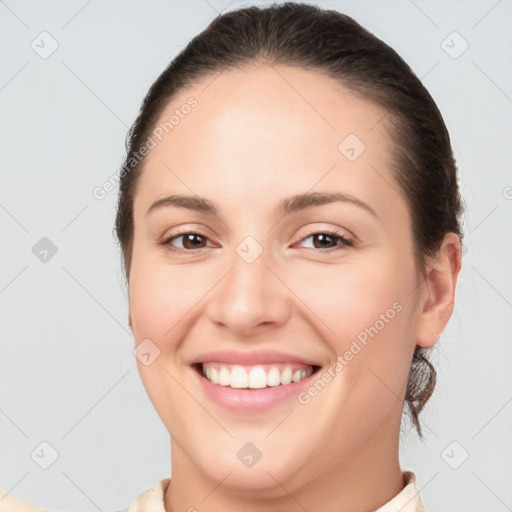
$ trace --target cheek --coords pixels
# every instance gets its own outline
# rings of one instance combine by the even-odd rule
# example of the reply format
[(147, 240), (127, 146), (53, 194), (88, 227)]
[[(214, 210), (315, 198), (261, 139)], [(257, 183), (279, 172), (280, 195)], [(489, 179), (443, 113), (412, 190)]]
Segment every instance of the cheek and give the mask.
[[(383, 257), (367, 264), (343, 262), (336, 266), (330, 265), (308, 273), (307, 279), (301, 275), (294, 276), (290, 272), (286, 278), (292, 285), (291, 287), (304, 304), (312, 311), (319, 321), (323, 322), (329, 329), (337, 347), (342, 348), (347, 340), (354, 337), (376, 323), (381, 329), (383, 321), (397, 317), (397, 310), (404, 299), (404, 294), (401, 290), (407, 287), (396, 277), (397, 271), (391, 259)], [(406, 277), (404, 272), (401, 276)]]
[[(414, 281), (413, 265), (407, 266), (394, 255), (383, 255), (367, 265), (345, 263), (337, 268), (332, 266), (319, 269), (305, 280), (288, 274), (287, 282), (311, 313), (302, 308), (310, 321), (330, 345), (332, 363), (340, 356), (344, 357), (343, 377), (336, 380), (341, 392), (356, 396), (366, 393), (368, 401), (387, 392), (385, 386), (400, 393), (407, 375), (414, 345), (411, 325), (415, 314), (413, 296), (410, 292)], [(379, 381), (379, 376), (385, 384)]]
[(129, 301), (133, 331), (137, 341), (144, 338), (169, 339), (172, 330), (206, 291), (204, 280), (200, 279), (198, 272), (193, 270), (191, 266), (169, 267), (156, 259), (143, 254), (134, 254), (131, 271)]
[(184, 323), (182, 321), (193, 303), (197, 301), (183, 296), (191, 295), (194, 288), (189, 281), (190, 276), (185, 279), (180, 271), (158, 263), (146, 254), (134, 254), (131, 271), (129, 298), (130, 315), (132, 320), (132, 329), (136, 345), (148, 339), (155, 344), (159, 352), (157, 358), (148, 366), (137, 360), (138, 370), (145, 389), (155, 409), (168, 429), (179, 433), (179, 420), (173, 412), (179, 409), (189, 398), (177, 381), (184, 379), (176, 362), (177, 353)]

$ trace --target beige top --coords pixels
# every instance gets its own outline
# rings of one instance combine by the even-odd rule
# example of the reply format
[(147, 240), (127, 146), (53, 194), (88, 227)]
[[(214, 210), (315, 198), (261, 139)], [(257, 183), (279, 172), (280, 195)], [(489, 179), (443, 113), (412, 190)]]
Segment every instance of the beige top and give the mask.
[[(415, 473), (411, 471), (402, 471), (405, 486), (394, 498), (379, 508), (376, 512), (425, 512), (420, 496), (415, 484)], [(165, 512), (164, 501), (164, 494), (170, 482), (170, 478), (165, 478), (157, 483), (153, 488), (150, 488), (140, 494), (128, 509), (125, 509), (120, 512)], [(17, 499), (0, 491), (0, 512), (50, 512)]]

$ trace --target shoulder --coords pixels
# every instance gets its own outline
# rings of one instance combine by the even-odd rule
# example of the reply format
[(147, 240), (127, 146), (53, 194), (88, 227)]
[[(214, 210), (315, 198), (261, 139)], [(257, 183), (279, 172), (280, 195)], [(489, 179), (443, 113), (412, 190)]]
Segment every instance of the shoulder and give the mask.
[(45, 509), (40, 508), (28, 503), (18, 499), (10, 495), (0, 491), (0, 512), (50, 512)]
[(398, 511), (403, 512), (426, 512), (424, 507), (418, 490), (416, 486), (416, 476), (414, 472), (410, 470), (402, 471), (404, 487), (395, 497), (378, 509), (376, 512), (394, 512)]
[[(170, 482), (170, 478), (165, 478), (158, 482), (154, 487), (147, 489), (139, 495), (130, 507), (120, 510), (114, 512), (165, 512), (164, 501), (164, 494)], [(38, 507), (15, 497), (0, 490), (0, 512), (52, 512), (48, 510)]]
[(152, 488), (147, 489), (139, 495), (129, 508), (120, 512), (165, 512), (164, 499), (165, 492), (170, 484), (170, 477), (158, 481)]

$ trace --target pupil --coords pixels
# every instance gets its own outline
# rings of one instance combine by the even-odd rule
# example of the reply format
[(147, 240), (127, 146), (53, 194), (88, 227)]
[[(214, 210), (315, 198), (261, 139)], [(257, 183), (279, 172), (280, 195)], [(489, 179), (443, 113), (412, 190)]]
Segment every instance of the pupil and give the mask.
[(324, 234), (320, 234), (318, 235), (317, 235), (319, 239), (320, 243), (325, 243), (325, 239), (327, 238), (327, 243), (329, 243), (329, 239), (331, 239), (331, 243), (332, 241), (333, 236), (332, 238), (331, 235)]
[[(194, 246), (200, 245), (201, 241), (200, 240), (200, 235), (194, 234), (190, 234), (185, 237), (185, 242), (190, 243)], [(195, 238), (195, 243), (194, 241)]]

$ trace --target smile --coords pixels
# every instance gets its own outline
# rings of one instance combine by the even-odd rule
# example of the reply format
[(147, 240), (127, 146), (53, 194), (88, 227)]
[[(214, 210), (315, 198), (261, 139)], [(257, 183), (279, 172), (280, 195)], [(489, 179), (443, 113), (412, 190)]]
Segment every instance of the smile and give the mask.
[(294, 363), (286, 364), (263, 365), (247, 366), (208, 362), (199, 365), (202, 375), (212, 383), (236, 389), (260, 389), (268, 387), (276, 387), (298, 382), (312, 374), (316, 370), (313, 366)]
[(318, 356), (272, 350), (219, 350), (198, 354), (189, 362), (194, 390), (209, 401), (225, 410), (231, 410), (235, 415), (268, 411), (275, 408), (290, 407), (302, 391), (310, 385), (314, 376), (323, 366)]

